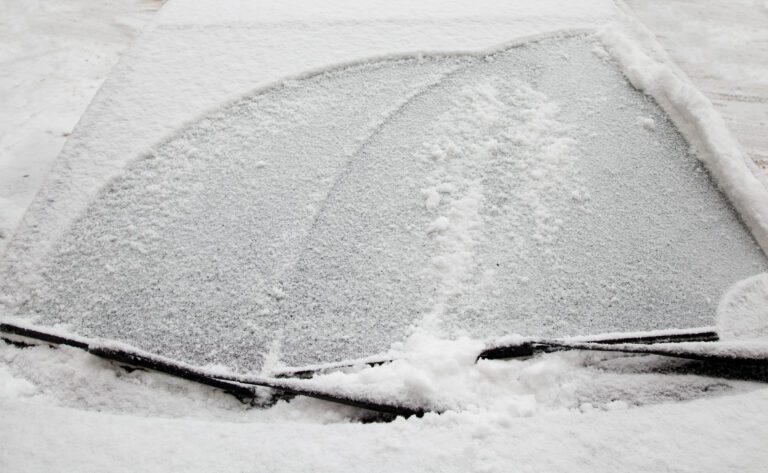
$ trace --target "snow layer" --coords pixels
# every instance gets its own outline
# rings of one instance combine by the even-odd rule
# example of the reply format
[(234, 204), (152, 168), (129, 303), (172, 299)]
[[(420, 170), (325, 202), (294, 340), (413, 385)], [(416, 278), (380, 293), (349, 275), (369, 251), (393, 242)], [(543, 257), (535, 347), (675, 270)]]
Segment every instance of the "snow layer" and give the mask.
[(649, 28), (674, 61), (713, 104), (748, 155), (759, 164), (765, 174), (768, 169), (768, 27), (768, 5), (764, 1), (740, 0), (693, 2), (686, 0), (627, 0), (628, 5), (641, 22)]
[(44, 0), (19, 2), (11, 0), (2, 0), (0, 5), (0, 62), (2, 69), (0, 76), (0, 193), (0, 255), (3, 253), (26, 209), (42, 185), (50, 167), (81, 116), (123, 50), (127, 48), (154, 14), (161, 3), (149, 0), (111, 0), (95, 3), (87, 0)]
[(10, 471), (156, 471), (182, 469), (186, 471), (240, 470), (305, 471), (309, 464), (314, 471), (488, 471), (583, 471), (598, 472), (663, 470), (709, 472), (732, 471), (758, 472), (763, 469), (765, 457), (764, 417), (758, 414), (768, 410), (768, 391), (762, 390), (735, 396), (627, 410), (625, 405), (617, 401), (609, 411), (586, 409), (584, 414), (560, 413), (521, 419), (504, 412), (427, 415), (424, 419), (399, 420), (390, 424), (350, 424), (316, 425), (305, 423), (247, 423), (138, 417), (81, 411), (15, 399), (0, 398), (0, 444), (0, 462)]
[(556, 30), (600, 26), (615, 12), (608, 0), (590, 0), (577, 5), (555, 0), (541, 2), (486, 0), (481, 5), (462, 1), (434, 2), (351, 2), (347, 0), (301, 3), (300, 7), (288, 7), (283, 2), (198, 0), (191, 2), (171, 2), (165, 6), (126, 56), (118, 63), (72, 134), (21, 226), (14, 247), (0, 264), (19, 262), (32, 265), (43, 256), (110, 178), (120, 174), (123, 168), (187, 122), (221, 104), (288, 78), (367, 57), (428, 51), (478, 51), (524, 36)]
[[(139, 371), (126, 377), (103, 373), (86, 355), (38, 348), (21, 351), (0, 345), (4, 362), (0, 367), (0, 464), (12, 471), (165, 471), (182, 468), (192, 471), (267, 469), (271, 471), (343, 471), (364, 469), (370, 471), (649, 471), (763, 471), (766, 460), (765, 440), (768, 391), (753, 384), (736, 386), (734, 381), (709, 378), (705, 370), (694, 376), (688, 364), (679, 371), (662, 361), (664, 376), (652, 358), (598, 356), (600, 370), (586, 374), (585, 398), (574, 397), (568, 379), (595, 358), (560, 354), (517, 364), (521, 371), (532, 369), (531, 381), (556, 412), (521, 409), (522, 401), (506, 411), (481, 409), (379, 425), (340, 424), (309, 425), (351, 418), (318, 401), (283, 403), (259, 414), (278, 412), (278, 424), (221, 422), (232, 417), (223, 409), (246, 415), (228, 399), (207, 392), (176, 397), (158, 392), (182, 393), (190, 389)], [(461, 7), (418, 3), (405, 14), (389, 13), (389, 21), (359, 21), (331, 2), (305, 4), (294, 10), (269, 11), (263, 4), (209, 2), (203, 16), (200, 3), (172, 2), (160, 23), (122, 63), (95, 102), (67, 146), (47, 186), (24, 223), (11, 256), (1, 264), (33, 266), (79, 215), (106, 181), (172, 130), (222, 101), (301, 71), (377, 54), (423, 50), (484, 49), (522, 35), (567, 27), (600, 25), (614, 13), (609, 2), (501, 2), (476, 9), (477, 1)], [(419, 196), (425, 208), (443, 202), (444, 186)], [(354, 7), (354, 15), (386, 16), (386, 5)], [(629, 406), (690, 399), (704, 395), (709, 399), (633, 409)], [(129, 400), (118, 395), (128, 382), (137, 389)], [(445, 366), (461, 367), (463, 357), (447, 356)], [(317, 17), (324, 9), (337, 17), (325, 25)], [(451, 228), (435, 218), (432, 236)], [(200, 415), (201, 419), (163, 419), (164, 411), (175, 417)], [(251, 21), (247, 11), (270, 13)], [(517, 380), (508, 389), (528, 393)], [(446, 11), (439, 22), (424, 16)], [(735, 396), (734, 387), (756, 390)], [(528, 419), (517, 416), (532, 412), (542, 414)], [(565, 396), (558, 396), (560, 379)], [(110, 413), (86, 412), (83, 407)], [(66, 376), (81, 383), (66, 383)], [(183, 19), (169, 28), (173, 18)]]
[[(546, 336), (703, 325), (711, 321), (714, 301), (731, 282), (766, 269), (766, 260), (659, 107), (629, 86), (615, 67), (593, 52), (595, 43), (581, 35), (537, 41), (481, 56), (429, 56), (366, 63), (325, 72), (256, 93), (199, 120), (153, 150), (108, 185), (46, 259), (37, 284), (26, 284), (16, 294), (19, 315), (37, 317), (43, 323), (66, 323), (84, 335), (123, 340), (146, 350), (199, 365), (222, 364), (239, 369), (256, 369), (276, 341), (286, 363), (297, 365), (360, 357), (384, 351), (408, 335), (413, 324), (450, 338), (464, 332), (480, 338), (516, 332)], [(638, 117), (653, 117), (653, 130), (638, 121)]]
[[(764, 183), (765, 177), (754, 162), (746, 154), (726, 126), (722, 117), (715, 109), (712, 104), (671, 61), (668, 55), (658, 44), (649, 30), (631, 16), (624, 16), (621, 20), (602, 29), (599, 36), (613, 56), (619, 61), (625, 74), (635, 87), (654, 97), (669, 114), (679, 129), (684, 134), (699, 158), (704, 163), (718, 185), (726, 194), (765, 252), (768, 250), (768, 188)], [(627, 7), (620, 3), (625, 11)]]

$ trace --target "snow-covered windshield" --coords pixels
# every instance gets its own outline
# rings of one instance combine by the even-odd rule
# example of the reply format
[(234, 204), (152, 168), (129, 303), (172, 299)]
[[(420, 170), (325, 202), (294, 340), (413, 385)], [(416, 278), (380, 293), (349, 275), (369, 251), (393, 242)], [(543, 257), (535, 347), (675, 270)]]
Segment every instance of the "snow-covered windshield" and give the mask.
[(257, 369), (270, 351), (280, 351), (283, 362), (296, 365), (358, 357), (384, 351), (419, 326), (446, 337), (465, 333), (479, 338), (514, 333), (550, 336), (614, 331), (711, 325), (718, 298), (731, 283), (768, 269), (766, 258), (671, 122), (653, 100), (633, 88), (591, 39), (574, 37), (528, 43), (485, 56), (430, 56), (370, 61), (298, 79), (249, 95), (187, 126), (111, 182), (47, 257), (31, 298), (16, 310), (45, 324), (66, 323), (77, 333), (125, 341), (149, 351), (198, 364), (220, 364), (236, 369)]

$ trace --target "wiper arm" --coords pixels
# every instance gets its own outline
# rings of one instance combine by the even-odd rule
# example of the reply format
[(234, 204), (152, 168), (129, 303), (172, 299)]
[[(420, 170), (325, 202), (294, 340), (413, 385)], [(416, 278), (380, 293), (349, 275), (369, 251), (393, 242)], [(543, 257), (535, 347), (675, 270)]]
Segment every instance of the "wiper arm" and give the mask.
[[(422, 416), (427, 410), (384, 400), (375, 400), (365, 396), (344, 394), (328, 389), (309, 385), (304, 381), (293, 379), (284, 379), (250, 375), (235, 375), (223, 374), (146, 352), (121, 343), (106, 342), (52, 332), (36, 327), (35, 328), (7, 322), (0, 324), (0, 332), (9, 335), (43, 342), (55, 345), (63, 345), (77, 348), (99, 357), (124, 365), (155, 371), (213, 387), (234, 395), (243, 402), (251, 402), (257, 398), (256, 386), (273, 389), (285, 394), (305, 396), (391, 415), (408, 417), (413, 415)], [(11, 343), (20, 343), (18, 339), (1, 337)]]
[[(720, 340), (717, 331), (712, 327), (701, 327), (699, 328), (629, 333), (615, 333), (565, 339), (523, 338), (508, 343), (501, 342), (491, 343), (478, 355), (477, 360), (484, 359), (506, 359), (528, 357), (541, 353), (546, 353), (577, 348), (563, 346), (564, 343), (583, 343), (607, 345), (632, 344), (650, 345), (668, 343), (695, 342), (711, 342)], [(396, 357), (384, 355), (376, 355), (365, 358), (334, 363), (297, 367), (280, 368), (272, 373), (278, 377), (310, 377), (317, 374), (337, 369), (349, 368), (359, 366), (375, 366), (384, 364), (394, 361)]]
[(610, 334), (568, 339), (538, 339), (528, 338), (508, 343), (501, 343), (493, 345), (483, 351), (478, 355), (478, 359), (506, 359), (531, 356), (538, 353), (546, 353), (571, 349), (589, 349), (594, 345), (614, 345), (633, 344), (650, 345), (672, 343), (697, 342), (712, 342), (719, 341), (719, 335), (713, 327), (704, 327), (692, 329), (649, 332), (642, 332), (622, 334)]
[[(7, 334), (2, 339), (12, 343), (27, 345), (16, 337), (57, 345), (71, 346), (116, 363), (159, 372), (213, 387), (234, 395), (242, 401), (253, 403), (258, 398), (257, 387), (273, 389), (284, 395), (299, 395), (369, 410), (392, 416), (423, 416), (429, 409), (391, 400), (377, 399), (370, 395), (344, 393), (338, 390), (312, 385), (306, 380), (298, 379), (332, 369), (356, 366), (384, 364), (396, 360), (391, 357), (372, 357), (356, 361), (281, 370), (275, 377), (223, 373), (198, 367), (157, 355), (118, 342), (107, 342), (62, 334), (40, 328), (6, 322), (0, 324), (0, 333)], [(566, 350), (587, 350), (639, 354), (650, 354), (733, 365), (768, 366), (768, 343), (738, 344), (716, 343), (719, 339), (716, 331), (711, 328), (601, 335), (561, 340), (525, 338), (489, 347), (479, 354), (477, 359), (507, 359)]]

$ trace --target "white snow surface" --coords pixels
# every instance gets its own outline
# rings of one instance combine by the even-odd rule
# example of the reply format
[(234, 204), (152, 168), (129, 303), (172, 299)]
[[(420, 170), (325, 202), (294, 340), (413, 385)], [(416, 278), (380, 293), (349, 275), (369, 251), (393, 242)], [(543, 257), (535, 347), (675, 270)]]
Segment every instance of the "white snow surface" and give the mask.
[(42, 185), (53, 162), (81, 116), (122, 52), (129, 46), (162, 3), (151, 0), (106, 0), (96, 4), (87, 0), (46, 0), (26, 1), (2, 0), (0, 4), (0, 105), (0, 222), (0, 255), (4, 251), (25, 211)]
[(739, 0), (698, 2), (687, 0), (626, 0), (628, 4), (641, 22), (649, 28), (674, 61), (691, 79), (713, 104), (745, 151), (764, 171), (768, 170), (768, 27), (768, 5), (762, 0)]
[[(467, 272), (433, 271), (440, 257), (424, 266), (425, 276), (438, 283), (430, 308), (412, 336), (394, 346), (404, 358), (382, 367), (353, 369), (317, 377), (311, 383), (422, 403), (450, 411), (386, 424), (357, 424), (363, 412), (303, 398), (265, 410), (249, 409), (217, 391), (147, 372), (127, 372), (74, 349), (0, 347), (0, 466), (5, 471), (219, 471), (512, 471), (762, 471), (768, 458), (768, 390), (760, 383), (719, 377), (690, 362), (652, 356), (628, 357), (613, 354), (559, 353), (529, 360), (473, 362), (481, 343), (465, 336), (450, 341), (436, 335), (435, 322), (447, 314), (440, 304), (462, 290)], [(157, 143), (209, 109), (287, 77), (367, 57), (424, 51), (467, 52), (489, 49), (522, 36), (575, 27), (599, 27), (623, 18), (610, 2), (554, 2), (390, 3), (374, 6), (366, 2), (302, 3), (300, 8), (261, 2), (171, 2), (111, 76), (68, 142), (46, 186), (19, 230), (19, 237), (1, 265), (23, 284), (38, 284), (30, 275), (105, 185)], [(673, 67), (662, 55), (648, 61), (654, 42), (621, 20), (602, 34), (608, 48), (620, 60), (629, 79), (659, 100), (735, 203), (760, 242), (765, 200), (749, 178), (748, 168), (710, 105), (688, 88), (693, 100), (666, 100), (670, 89), (688, 85), (681, 74), (661, 82), (646, 73)], [(437, 138), (422, 152), (438, 156), (425, 184), (416, 189), (420, 207), (435, 214), (418, 230), (454, 259), (450, 267), (472, 266), (471, 254), (480, 198), (471, 179), (450, 183), (441, 178), (457, 163), (440, 162), (441, 142)], [(528, 92), (521, 97), (533, 119), (549, 124), (555, 108), (546, 101), (551, 97)], [(627, 118), (639, 133), (655, 134), (665, 125), (662, 113), (648, 126), (648, 112)], [(470, 96), (493, 103), (493, 82), (467, 91)], [(445, 72), (445, 64), (425, 63), (420, 69), (426, 81)], [(533, 222), (545, 240), (558, 232), (547, 218)], [(574, 145), (565, 140), (552, 149), (553, 160), (568, 159), (561, 149)], [(288, 293), (279, 286), (267, 291), (272, 300), (282, 301)], [(273, 163), (260, 157), (253, 168), (272, 173)], [(566, 172), (561, 178), (577, 192), (580, 181)], [(437, 127), (462, 127), (448, 119), (435, 121)], [(140, 240), (131, 249), (142, 255)]]
[(374, 471), (508, 471), (511, 461), (517, 470), (592, 471), (675, 469), (680, 471), (759, 470), (764, 459), (764, 412), (768, 402), (763, 384), (697, 376), (664, 359), (562, 353), (527, 361), (488, 361), (472, 364), (477, 343), (466, 339), (452, 342), (413, 339), (406, 350), (420, 359), (421, 370), (404, 359), (383, 367), (330, 375), (311, 381), (320, 386), (348, 387), (351, 394), (363, 387), (368, 394), (406, 395), (413, 400), (437, 401), (453, 410), (383, 425), (354, 423), (363, 413), (320, 401), (299, 399), (264, 410), (249, 409), (221, 393), (160, 375), (136, 371), (128, 373), (74, 349), (38, 347), (21, 350), (4, 345), (0, 349), (2, 359), (0, 401), (0, 442), (0, 463), (13, 471), (80, 471), (98, 471), (106, 467), (120, 471), (165, 471), (178, 468), (194, 471), (210, 471), (215, 468), (250, 469), (277, 471), (302, 471), (309, 466), (318, 471), (346, 471), (356, 467)]
[(128, 471), (165, 472), (170, 470), (199, 471), (341, 471), (402, 472), (451, 471), (588, 471), (593, 472), (666, 470), (700, 472), (738, 471), (761, 472), (765, 457), (764, 417), (758, 414), (768, 409), (768, 391), (763, 390), (737, 396), (626, 410), (618, 404), (613, 410), (511, 420), (501, 414), (477, 415), (457, 414), (427, 417), (417, 421), (399, 421), (385, 425), (337, 424), (332, 425), (243, 423), (138, 417), (57, 408), (49, 405), (2, 400), (3, 422), (15, 429), (0, 429), (0, 462), (14, 471)]
[[(568, 34), (519, 43), (489, 54), (404, 57), (345, 66), (255, 92), (189, 125), (132, 164), (101, 191), (33, 273), (24, 273), (26, 252), (11, 248), (7, 281), (16, 314), (39, 319), (40, 324), (65, 323), (81, 334), (123, 340), (149, 351), (199, 365), (221, 364), (242, 370), (256, 369), (277, 339), (286, 362), (293, 365), (334, 361), (374, 354), (407, 337), (414, 325), (446, 337), (521, 333), (545, 336), (705, 325), (711, 320), (714, 302), (729, 284), (768, 267), (760, 250), (662, 111), (646, 96), (631, 88), (616, 67), (594, 51), (599, 45), (590, 36)], [(637, 122), (637, 114), (655, 117), (652, 131)]]
[[(601, 30), (600, 35), (613, 56), (619, 61), (625, 74), (635, 87), (653, 96), (671, 117), (692, 146), (700, 160), (704, 162), (721, 189), (726, 193), (764, 251), (768, 251), (768, 205), (764, 205), (768, 197), (764, 175), (727, 128), (722, 116), (716, 111), (711, 101), (704, 96), (671, 60), (666, 52), (659, 46), (651, 32), (629, 14), (621, 24), (613, 24)], [(626, 13), (628, 8), (620, 1), (620, 5)]]

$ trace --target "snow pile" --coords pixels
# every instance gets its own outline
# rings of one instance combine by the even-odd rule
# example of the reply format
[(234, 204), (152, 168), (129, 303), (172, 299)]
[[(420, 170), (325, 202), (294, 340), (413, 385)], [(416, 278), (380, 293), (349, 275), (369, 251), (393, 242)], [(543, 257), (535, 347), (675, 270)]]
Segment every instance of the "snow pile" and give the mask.
[(586, 379), (586, 373), (575, 370), (569, 361), (560, 357), (541, 359), (530, 362), (482, 360), (476, 363), (477, 356), (485, 344), (481, 341), (462, 338), (453, 341), (442, 339), (423, 333), (416, 333), (398, 347), (398, 359), (384, 365), (336, 372), (319, 376), (308, 382), (309, 385), (338, 390), (343, 393), (359, 395), (363, 393), (383, 399), (389, 399), (410, 407), (420, 407), (439, 412), (451, 410), (455, 411), (496, 412), (513, 417), (524, 417), (540, 413), (577, 408), (579, 404), (575, 391), (578, 384)]

